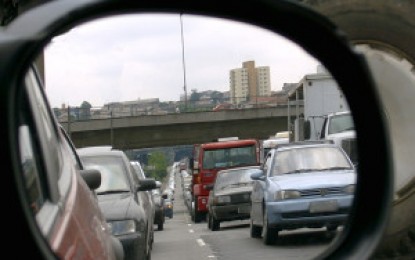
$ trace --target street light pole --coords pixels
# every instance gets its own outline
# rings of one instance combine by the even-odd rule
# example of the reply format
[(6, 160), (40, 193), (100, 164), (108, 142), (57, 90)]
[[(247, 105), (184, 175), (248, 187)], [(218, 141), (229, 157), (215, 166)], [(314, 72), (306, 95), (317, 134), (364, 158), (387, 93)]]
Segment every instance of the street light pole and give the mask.
[(181, 37), (182, 55), (183, 74), (184, 84), (184, 90), (185, 106), (185, 110), (187, 113), (187, 94), (186, 77), (186, 72), (185, 61), (184, 42), (183, 27), (182, 16), (182, 12), (180, 15), (180, 19)]

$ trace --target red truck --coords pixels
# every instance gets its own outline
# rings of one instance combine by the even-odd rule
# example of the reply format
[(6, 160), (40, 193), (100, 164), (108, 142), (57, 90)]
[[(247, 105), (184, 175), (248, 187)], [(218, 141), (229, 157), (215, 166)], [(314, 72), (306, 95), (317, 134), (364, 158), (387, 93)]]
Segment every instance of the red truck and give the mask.
[(192, 195), (192, 200), (191, 215), (192, 219), (196, 224), (206, 218), (209, 190), (206, 189), (206, 185), (213, 183), (219, 170), (244, 166), (255, 165), (260, 165), (260, 141), (256, 139), (244, 139), (240, 140), (237, 138), (222, 138), (214, 142), (199, 144), (194, 144), (193, 157), (190, 161), (192, 172), (192, 187), (191, 191)]

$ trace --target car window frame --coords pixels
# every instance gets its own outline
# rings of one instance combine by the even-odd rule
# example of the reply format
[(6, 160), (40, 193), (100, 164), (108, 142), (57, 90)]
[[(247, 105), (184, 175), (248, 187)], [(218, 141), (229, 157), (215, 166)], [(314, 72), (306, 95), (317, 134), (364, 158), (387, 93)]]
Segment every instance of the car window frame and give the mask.
[(27, 73), (24, 82), (25, 93), (31, 110), (29, 117), (33, 125), (29, 128), (36, 133), (36, 150), (34, 155), (37, 159), (41, 166), (40, 170), (45, 178), (43, 181), (46, 195), (45, 201), (36, 215), (36, 220), (41, 228), (43, 234), (46, 238), (50, 238), (55, 227), (56, 221), (63, 212), (66, 205), (65, 201), (72, 183), (71, 173), (69, 169), (65, 167), (62, 153), (63, 153), (60, 135), (57, 127), (57, 123), (51, 111), (40, 80), (36, 67), (32, 64)]

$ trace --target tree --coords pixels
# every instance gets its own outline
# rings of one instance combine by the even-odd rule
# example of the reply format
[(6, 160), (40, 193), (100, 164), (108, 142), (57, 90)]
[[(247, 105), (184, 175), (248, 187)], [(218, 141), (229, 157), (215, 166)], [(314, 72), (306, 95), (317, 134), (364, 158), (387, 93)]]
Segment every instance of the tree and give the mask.
[(90, 119), (91, 112), (90, 111), (92, 107), (92, 106), (89, 102), (85, 101), (83, 101), (80, 107), (79, 118), (81, 120), (85, 120)]
[(201, 96), (201, 93), (197, 92), (197, 89), (192, 89), (192, 92), (190, 96), (190, 101), (192, 102), (199, 101)]
[(211, 94), (211, 98), (214, 104), (221, 103), (222, 103), (222, 102), (224, 98), (224, 94), (221, 92), (217, 91), (213, 91)]
[(164, 153), (159, 151), (155, 151), (157, 152), (153, 152), (149, 155), (148, 162), (148, 171), (149, 175), (157, 180), (162, 181), (167, 175), (167, 170), (168, 162), (166, 157)]

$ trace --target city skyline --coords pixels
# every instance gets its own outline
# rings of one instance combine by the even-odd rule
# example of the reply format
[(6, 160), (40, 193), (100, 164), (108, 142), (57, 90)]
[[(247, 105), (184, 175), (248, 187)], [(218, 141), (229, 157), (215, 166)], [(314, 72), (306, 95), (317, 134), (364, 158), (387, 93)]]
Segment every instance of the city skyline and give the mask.
[[(121, 18), (112, 18), (82, 26), (54, 39), (45, 52), (45, 78), (46, 92), (52, 107), (59, 107), (63, 104), (74, 106), (79, 105), (84, 101), (88, 101), (94, 106), (101, 106), (106, 103), (151, 98), (158, 98), (162, 101), (178, 101), (184, 93), (183, 70), (179, 15), (147, 15), (125, 16)], [(299, 47), (286, 39), (264, 29), (219, 19), (184, 15), (183, 22), (187, 94), (191, 94), (192, 89), (202, 92), (206, 90), (229, 91), (229, 73), (232, 69), (237, 68), (245, 61), (254, 60), (258, 66), (270, 66), (271, 91), (281, 90), (283, 84), (297, 82), (306, 74), (315, 72), (318, 62)]]

